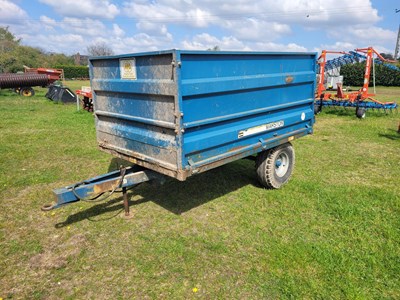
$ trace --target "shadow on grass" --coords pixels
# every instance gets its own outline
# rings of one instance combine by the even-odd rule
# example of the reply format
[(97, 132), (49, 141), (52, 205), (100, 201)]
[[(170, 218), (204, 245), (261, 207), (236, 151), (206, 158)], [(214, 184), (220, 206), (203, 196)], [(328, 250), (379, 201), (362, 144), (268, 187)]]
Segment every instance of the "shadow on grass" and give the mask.
[[(121, 197), (115, 198), (111, 200), (93, 206), (88, 209), (79, 212), (69, 216), (67, 218), (64, 222), (62, 222), (55, 224), (55, 228), (62, 228), (69, 225), (79, 222), (83, 220), (88, 220), (94, 222), (98, 222), (108, 220), (116, 217), (123, 211), (123, 207), (121, 203), (122, 199), (122, 195)], [(115, 212), (113, 215), (102, 218), (97, 218), (95, 219), (93, 218), (106, 213), (110, 213)], [(140, 201), (130, 202), (130, 206), (137, 205), (142, 203), (147, 202), (147, 200)]]
[(346, 116), (350, 116), (354, 117), (355, 115), (355, 109), (338, 107), (332, 107), (330, 108), (324, 107), (323, 110), (324, 113), (329, 115)]
[[(165, 183), (161, 185), (156, 183), (145, 183), (127, 192), (130, 200), (135, 194), (141, 197), (136, 201), (128, 201), (131, 207), (145, 203), (150, 201), (177, 215), (184, 213), (227, 194), (235, 191), (246, 185), (252, 185), (259, 186), (254, 169), (254, 161), (244, 159), (236, 161), (189, 178), (183, 182), (173, 179), (168, 178)], [(85, 211), (81, 211), (69, 216), (65, 221), (54, 225), (57, 229), (87, 219), (94, 221), (106, 220), (115, 217), (121, 213), (123, 209), (122, 196), (106, 202), (95, 205)], [(98, 220), (92, 220), (94, 217), (111, 212), (116, 212), (113, 216)], [(110, 170), (115, 170), (115, 165), (119, 166), (121, 162), (113, 159), (110, 164)]]
[(392, 140), (400, 140), (400, 133), (397, 131), (393, 129), (390, 129), (391, 133), (387, 134), (383, 134), (379, 133), (379, 136), (385, 138)]
[(129, 162), (120, 158), (114, 157), (113, 157), (110, 162), (108, 169), (108, 172), (113, 172), (111, 171), (119, 170), (120, 166), (127, 167), (132, 165), (133, 164)]

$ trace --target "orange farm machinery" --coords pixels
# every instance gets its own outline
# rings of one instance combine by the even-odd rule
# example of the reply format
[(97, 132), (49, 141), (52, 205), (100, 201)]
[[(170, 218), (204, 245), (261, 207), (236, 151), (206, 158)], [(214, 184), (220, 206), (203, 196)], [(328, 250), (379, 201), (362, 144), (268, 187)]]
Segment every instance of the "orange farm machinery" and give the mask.
[(83, 86), (82, 87), (80, 90), (77, 90), (74, 92), (78, 95), (82, 96), (81, 100), (83, 109), (89, 112), (93, 112), (93, 103), (91, 87)]
[(0, 89), (10, 88), (11, 89), (23, 96), (33, 96), (35, 93), (32, 87), (37, 86), (45, 87), (53, 83), (58, 80), (63, 79), (63, 69), (35, 68), (29, 68), (25, 67), (25, 73), (19, 74), (10, 73), (6, 73), (0, 74)]
[[(374, 98), (375, 94), (368, 93), (368, 89), (370, 81), (371, 69), (374, 63), (383, 65), (386, 67), (400, 72), (400, 69), (390, 63), (394, 62), (384, 58), (372, 47), (366, 48), (359, 48), (354, 51), (344, 52), (323, 50), (318, 60), (319, 71), (318, 72), (318, 81), (315, 104), (315, 113), (319, 113), (323, 107), (342, 107), (346, 108), (351, 107), (356, 108), (356, 116), (364, 119), (367, 109), (382, 109), (386, 111), (391, 111), (398, 107), (396, 102), (381, 102)], [(326, 91), (325, 81), (327, 72), (338, 69), (342, 66), (365, 61), (365, 65), (364, 80), (362, 88), (356, 92), (344, 93), (341, 83), (337, 83), (337, 89), (336, 94), (331, 93)], [(340, 54), (342, 55), (331, 60), (327, 60), (327, 54)], [(374, 60), (374, 54), (376, 57)]]

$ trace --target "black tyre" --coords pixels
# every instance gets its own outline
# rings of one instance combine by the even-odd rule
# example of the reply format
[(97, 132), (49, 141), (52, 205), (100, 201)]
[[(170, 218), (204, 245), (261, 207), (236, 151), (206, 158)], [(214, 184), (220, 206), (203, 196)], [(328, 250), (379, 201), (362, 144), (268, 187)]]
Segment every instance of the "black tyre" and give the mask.
[(22, 87), (19, 92), (22, 96), (30, 97), (35, 95), (35, 90), (34, 92), (33, 88), (29, 87)]
[(361, 118), (359, 119), (365, 118), (366, 114), (366, 109), (364, 108), (357, 108), (356, 113), (357, 118)]
[(314, 103), (314, 114), (316, 115), (320, 113), (321, 111), (321, 105), (316, 103)]
[(258, 154), (256, 162), (256, 170), (260, 183), (265, 187), (269, 189), (278, 189), (288, 182), (292, 174), (294, 168), (295, 162), (295, 152), (293, 146), (289, 143), (287, 143), (276, 147), (262, 152)]

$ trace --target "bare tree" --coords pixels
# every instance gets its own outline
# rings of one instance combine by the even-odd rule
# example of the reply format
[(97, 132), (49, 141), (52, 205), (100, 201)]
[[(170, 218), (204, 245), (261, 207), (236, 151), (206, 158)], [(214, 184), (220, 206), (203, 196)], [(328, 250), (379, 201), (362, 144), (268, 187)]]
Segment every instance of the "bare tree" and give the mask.
[(208, 48), (207, 51), (220, 51), (221, 50), (219, 46), (217, 45), (211, 48)]
[(114, 54), (112, 50), (107, 44), (99, 42), (100, 43), (95, 43), (88, 46), (87, 48), (87, 52), (89, 56), (105, 56), (112, 55)]

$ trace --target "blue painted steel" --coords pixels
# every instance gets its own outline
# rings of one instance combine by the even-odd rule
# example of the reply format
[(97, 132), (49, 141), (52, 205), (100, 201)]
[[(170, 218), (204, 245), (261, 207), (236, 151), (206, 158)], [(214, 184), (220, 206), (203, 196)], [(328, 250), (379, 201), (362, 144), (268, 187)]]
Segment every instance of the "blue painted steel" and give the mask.
[[(338, 68), (345, 65), (364, 61), (368, 58), (366, 56), (354, 51), (349, 51), (349, 53), (332, 59), (327, 61), (325, 67), (325, 71), (327, 71)], [(374, 59), (374, 63), (381, 65), (382, 65), (388, 68), (396, 71), (400, 71), (400, 68), (399, 68), (394, 65), (387, 63), (386, 63), (379, 59)], [(319, 74), (319, 66), (317, 66), (317, 71)]]
[(325, 70), (328, 71), (342, 66), (348, 64), (359, 62), (366, 59), (366, 57), (356, 52), (350, 51), (350, 53), (342, 56), (337, 57), (327, 61), (325, 66)]
[[(397, 109), (398, 106), (396, 102), (390, 103), (382, 103), (382, 104), (370, 101), (351, 102), (352, 101), (342, 100), (322, 100), (322, 106), (329, 107), (359, 107), (367, 109), (386, 109), (390, 110), (393, 109)], [(321, 100), (316, 100), (316, 104), (321, 104)]]
[[(188, 176), (211, 168), (238, 158), (256, 153), (312, 132), (314, 121), (313, 107), (316, 72), (316, 53), (238, 52), (224, 52), (170, 50), (166, 51), (90, 58), (90, 71), (96, 121), (96, 128), (99, 147), (103, 150), (155, 171), (183, 180)], [(122, 66), (128, 60), (137, 77), (128, 78)]]
[[(127, 168), (123, 179), (120, 183), (121, 175), (120, 171), (115, 171), (92, 178), (80, 183), (53, 190), (55, 198), (55, 205), (50, 208), (54, 209), (64, 205), (79, 201), (88, 197), (105, 192), (110, 191), (116, 188), (131, 187), (143, 182), (160, 177), (157, 173), (149, 170), (139, 171), (135, 172), (134, 168)], [(121, 186), (117, 186), (119, 182)]]

